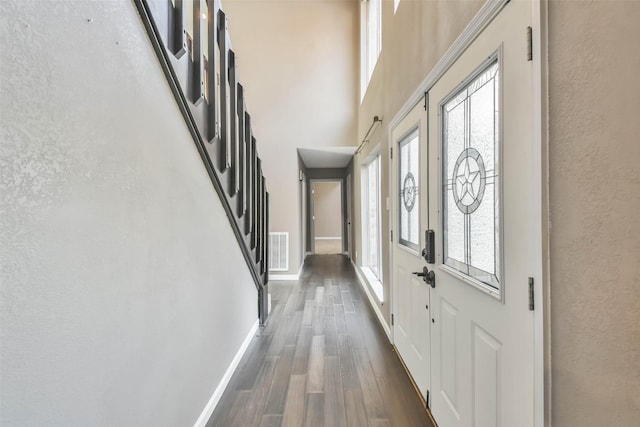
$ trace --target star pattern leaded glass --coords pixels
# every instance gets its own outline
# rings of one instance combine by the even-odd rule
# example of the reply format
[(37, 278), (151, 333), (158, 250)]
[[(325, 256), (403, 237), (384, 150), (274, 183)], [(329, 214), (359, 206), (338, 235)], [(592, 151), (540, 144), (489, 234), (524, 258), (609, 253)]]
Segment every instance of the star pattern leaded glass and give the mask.
[(464, 274), (496, 289), (500, 289), (500, 229), (499, 154), (500, 148), (499, 131), (499, 67), (497, 59), (442, 106), (443, 134), (442, 166), (443, 170), (443, 217), (444, 263)]
[(399, 243), (415, 250), (419, 250), (419, 134), (417, 128), (399, 142), (399, 154), (398, 158), (399, 166), (399, 220), (400, 237)]

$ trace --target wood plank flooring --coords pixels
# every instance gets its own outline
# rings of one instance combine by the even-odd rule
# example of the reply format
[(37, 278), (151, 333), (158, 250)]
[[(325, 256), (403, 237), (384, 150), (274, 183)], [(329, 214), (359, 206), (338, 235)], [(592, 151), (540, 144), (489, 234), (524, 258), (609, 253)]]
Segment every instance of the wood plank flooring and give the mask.
[(272, 311), (268, 323), (253, 340), (207, 425), (221, 427), (293, 427), (352, 426), (433, 427), (425, 410), (399, 360), (380, 326), (361, 289), (349, 260), (341, 255), (315, 255), (307, 258), (301, 279), (296, 282), (271, 282), (270, 287), (272, 298)]

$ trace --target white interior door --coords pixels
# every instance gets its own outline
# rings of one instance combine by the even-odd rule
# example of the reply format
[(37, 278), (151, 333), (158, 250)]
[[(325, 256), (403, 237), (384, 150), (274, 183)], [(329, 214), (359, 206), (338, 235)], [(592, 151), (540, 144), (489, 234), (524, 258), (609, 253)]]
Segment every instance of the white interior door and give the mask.
[(426, 188), (426, 168), (422, 167), (420, 152), (426, 148), (427, 127), (426, 114), (422, 105), (418, 105), (392, 130), (393, 157), (391, 161), (392, 176), (391, 197), (392, 202), (393, 262), (393, 330), (394, 344), (423, 396), (426, 396), (430, 381), (429, 346), (430, 344), (429, 287), (422, 278), (412, 273), (422, 271), (424, 264), (421, 254), (426, 206), (426, 200), (420, 189)]
[(429, 222), (436, 233), (436, 287), (431, 291), (432, 313), (431, 369), (432, 375), (431, 411), (440, 427), (528, 427), (534, 424), (533, 312), (528, 307), (528, 278), (534, 274), (537, 255), (531, 247), (534, 227), (532, 214), (539, 208), (531, 195), (537, 185), (532, 160), (532, 64), (527, 57), (525, 37), (531, 22), (531, 6), (529, 2), (511, 1), (498, 15), (435, 85), (429, 91), (430, 109), (430, 153), (439, 153), (430, 157), (429, 197), (430, 201)]

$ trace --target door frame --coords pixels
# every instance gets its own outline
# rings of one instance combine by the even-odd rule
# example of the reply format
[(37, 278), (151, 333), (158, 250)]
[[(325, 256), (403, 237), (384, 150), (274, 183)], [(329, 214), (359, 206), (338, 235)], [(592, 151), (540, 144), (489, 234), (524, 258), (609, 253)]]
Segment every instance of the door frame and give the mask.
[(345, 180), (342, 178), (310, 178), (308, 189), (310, 211), (308, 216), (309, 228), (309, 237), (311, 254), (315, 254), (315, 209), (314, 186), (313, 184), (317, 182), (337, 182), (340, 187), (340, 215), (341, 227), (340, 225), (341, 233), (341, 249), (340, 254), (344, 254), (346, 217), (344, 195), (345, 197)]
[[(549, 288), (550, 284), (549, 263), (549, 228), (548, 207), (548, 158), (547, 154), (548, 140), (548, 65), (546, 61), (548, 46), (548, 0), (535, 0), (531, 2), (532, 18), (532, 61), (533, 141), (536, 148), (531, 159), (534, 170), (539, 174), (536, 178), (538, 185), (532, 189), (532, 197), (539, 201), (540, 209), (535, 211), (536, 239), (531, 244), (538, 256), (534, 270), (534, 356), (534, 427), (544, 427), (546, 420), (551, 420), (551, 376), (550, 363), (550, 319)], [(510, 0), (487, 0), (467, 26), (394, 116), (387, 129), (389, 146), (393, 146), (392, 131), (417, 104), (423, 101), (425, 95), (499, 13)], [(389, 268), (393, 267), (393, 245), (389, 245)], [(393, 308), (394, 281), (391, 277), (390, 303)], [(389, 189), (393, 184), (393, 177), (389, 173), (388, 180)], [(389, 215), (389, 229), (393, 230), (392, 215)], [(392, 327), (390, 339), (394, 342)], [(526, 29), (522, 29), (524, 39)]]
[[(395, 316), (395, 322), (390, 325), (390, 338), (415, 387), (424, 403), (427, 404), (427, 394), (431, 388), (431, 370), (429, 365), (426, 390), (420, 390), (420, 378), (410, 370), (410, 361), (399, 346), (396, 332), (398, 327), (401, 327), (400, 316), (396, 302), (396, 292), (398, 288), (393, 285), (399, 281), (397, 272), (398, 266), (394, 262), (402, 262), (400, 254), (405, 253), (405, 256), (415, 256), (415, 262), (420, 263), (413, 268), (420, 270), (424, 264), (424, 260), (421, 255), (421, 251), (424, 244), (423, 230), (418, 230), (418, 248), (413, 248), (401, 243), (400, 236), (400, 175), (400, 148), (402, 143), (406, 141), (414, 134), (418, 133), (418, 164), (419, 172), (417, 185), (421, 188), (424, 181), (428, 182), (428, 173), (423, 172), (427, 165), (421, 164), (423, 155), (422, 150), (428, 148), (429, 125), (426, 111), (416, 111), (419, 106), (415, 104), (410, 111), (390, 129), (389, 147), (389, 186), (387, 208), (389, 212), (389, 229), (393, 231), (393, 238), (389, 245), (390, 259), (389, 271), (390, 283), (390, 297), (391, 311)], [(428, 212), (428, 197), (421, 193), (419, 200), (419, 224), (425, 212)], [(426, 287), (428, 296), (427, 307), (431, 305), (430, 298), (431, 291), (428, 285), (424, 282), (420, 284)], [(431, 342), (430, 324), (427, 320), (426, 329), (430, 348)], [(398, 133), (399, 137), (393, 138), (394, 132), (401, 124), (403, 129)], [(421, 226), (428, 227), (426, 223)], [(428, 319), (431, 314), (427, 314)]]

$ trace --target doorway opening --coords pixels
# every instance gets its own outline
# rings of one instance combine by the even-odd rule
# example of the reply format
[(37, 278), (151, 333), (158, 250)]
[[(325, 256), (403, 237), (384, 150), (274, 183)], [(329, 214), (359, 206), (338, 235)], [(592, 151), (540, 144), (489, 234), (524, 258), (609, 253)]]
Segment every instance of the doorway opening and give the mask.
[(312, 252), (316, 254), (343, 254), (343, 223), (342, 180), (311, 180), (311, 222)]

